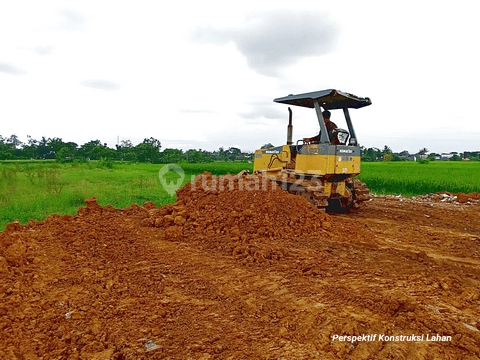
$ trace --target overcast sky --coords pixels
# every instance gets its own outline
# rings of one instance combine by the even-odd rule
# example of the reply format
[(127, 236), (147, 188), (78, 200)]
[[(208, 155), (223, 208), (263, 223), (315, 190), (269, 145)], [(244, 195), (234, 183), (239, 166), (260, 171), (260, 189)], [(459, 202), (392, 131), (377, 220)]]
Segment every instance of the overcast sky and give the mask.
[[(425, 147), (434, 152), (480, 150), (480, 124), (477, 105), (480, 95), (480, 66), (478, 4), (474, 0), (440, 1), (216, 1), (19, 1), (0, 1), (0, 135), (6, 137), (15, 134), (24, 142), (29, 134), (38, 141), (42, 136), (57, 137), (80, 144), (97, 139), (113, 148), (118, 140), (130, 140), (136, 144), (149, 137), (160, 139), (163, 147), (215, 150), (222, 146), (252, 151), (266, 143), (285, 144), (288, 118), (287, 105), (272, 102), (277, 97), (332, 88), (371, 98), (373, 105), (350, 112), (360, 145), (381, 148), (387, 144), (396, 152), (407, 150), (413, 153)], [(315, 135), (319, 129), (314, 110), (294, 107), (294, 140)], [(332, 111), (332, 121), (345, 128), (342, 111)]]

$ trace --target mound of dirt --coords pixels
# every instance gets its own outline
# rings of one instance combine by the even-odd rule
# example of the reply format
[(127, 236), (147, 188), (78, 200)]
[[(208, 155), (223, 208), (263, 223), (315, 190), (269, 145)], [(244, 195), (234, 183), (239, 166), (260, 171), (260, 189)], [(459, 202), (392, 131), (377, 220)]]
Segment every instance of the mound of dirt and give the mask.
[[(207, 172), (177, 192), (177, 202), (159, 208), (152, 202), (120, 209), (100, 206), (93, 197), (74, 216), (53, 214), (42, 222), (32, 220), (25, 225), (11, 223), (0, 235), (0, 359), (40, 359), (253, 358), (257, 359), (300, 358), (334, 359), (401, 358), (480, 358), (480, 297), (480, 225), (476, 208), (444, 203), (438, 208), (422, 202), (375, 197), (356, 213), (333, 216), (320, 212), (305, 199), (283, 192), (273, 184), (255, 176), (237, 176), (213, 177)], [(356, 336), (355, 340), (339, 340), (339, 336)], [(395, 340), (395, 336), (410, 336), (409, 340)]]
[(215, 177), (206, 172), (195, 178), (193, 184), (189, 183), (177, 192), (178, 199), (175, 203), (163, 206), (159, 209), (150, 210), (148, 216), (142, 220), (142, 225), (159, 228), (158, 234), (163, 239), (174, 241), (202, 241), (210, 248), (219, 248), (238, 257), (244, 257), (246, 261), (262, 262), (283, 257), (282, 249), (275, 245), (275, 240), (286, 238), (313, 238), (325, 235), (325, 230), (332, 226), (326, 214), (318, 211), (318, 209), (303, 198), (284, 192), (274, 183), (255, 175), (240, 176), (230, 175)]

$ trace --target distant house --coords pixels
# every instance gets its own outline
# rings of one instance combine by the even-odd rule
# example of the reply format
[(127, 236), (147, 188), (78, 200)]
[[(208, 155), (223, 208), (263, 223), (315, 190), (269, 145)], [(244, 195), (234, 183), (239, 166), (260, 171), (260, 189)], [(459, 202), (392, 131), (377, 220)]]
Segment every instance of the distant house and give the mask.
[(441, 161), (445, 161), (450, 160), (453, 156), (455, 154), (451, 153), (442, 153), (439, 160)]
[(419, 153), (415, 154), (409, 155), (409, 159), (412, 161), (416, 161), (422, 159), (427, 159), (428, 157), (428, 155), (426, 154), (422, 154)]
[(251, 159), (253, 155), (254, 154), (245, 153), (241, 153), (234, 156), (235, 161), (236, 160), (244, 160)]

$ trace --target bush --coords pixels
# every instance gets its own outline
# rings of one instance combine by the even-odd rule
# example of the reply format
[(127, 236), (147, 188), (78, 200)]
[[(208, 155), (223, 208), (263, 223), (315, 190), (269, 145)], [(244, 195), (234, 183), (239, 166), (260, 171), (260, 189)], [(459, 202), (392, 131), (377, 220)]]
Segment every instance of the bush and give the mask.
[(113, 167), (113, 160), (102, 157), (98, 162), (98, 167), (112, 169)]

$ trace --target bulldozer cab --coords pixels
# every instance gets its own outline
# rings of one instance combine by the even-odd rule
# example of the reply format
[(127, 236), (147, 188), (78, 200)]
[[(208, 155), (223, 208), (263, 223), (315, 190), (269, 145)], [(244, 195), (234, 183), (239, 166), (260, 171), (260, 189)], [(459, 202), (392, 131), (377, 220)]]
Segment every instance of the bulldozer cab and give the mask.
[[(332, 181), (337, 181), (360, 174), (360, 165), (361, 151), (350, 116), (349, 109), (356, 109), (371, 105), (371, 100), (367, 98), (362, 98), (352, 94), (333, 89), (324, 90), (288, 96), (274, 99), (274, 102), (290, 105), (300, 106), (315, 109), (320, 130), (319, 136), (313, 141), (300, 140), (293, 144), (292, 137), (293, 128), (292, 123), (292, 111), (289, 106), (289, 122), (287, 134), (287, 144), (267, 149), (260, 149), (255, 152), (254, 171), (260, 173), (274, 174), (280, 171), (293, 171), (298, 174), (308, 174), (316, 176), (323, 176)], [(341, 110), (344, 115), (348, 129), (332, 129), (332, 123), (326, 123), (322, 112), (326, 111)]]
[[(371, 100), (367, 98), (361, 98), (351, 94), (332, 89), (319, 91), (295, 95), (274, 99), (278, 103), (306, 107), (315, 109), (321, 133), (317, 137), (300, 140), (294, 145), (292, 141), (292, 111), (289, 106), (289, 121), (287, 133), (287, 144), (275, 147), (259, 149), (255, 151), (254, 166), (254, 172), (266, 176), (280, 184), (289, 192), (302, 196), (320, 209), (330, 208), (345, 212), (355, 204), (369, 199), (369, 191), (365, 184), (354, 177), (360, 174), (361, 150), (350, 117), (349, 108), (357, 109), (371, 104)], [(330, 122), (325, 120), (322, 111), (339, 109), (343, 111), (348, 129), (339, 129)]]
[[(361, 98), (351, 94), (332, 89), (325, 90), (295, 95), (289, 95), (285, 97), (274, 99), (274, 102), (311, 108), (316, 110), (317, 117), (320, 128), (320, 133), (318, 139), (313, 143), (325, 144), (342, 145), (357, 146), (358, 142), (349, 113), (350, 108), (356, 109), (370, 105), (372, 101), (368, 98)], [(334, 130), (327, 128), (321, 109), (328, 110), (342, 109), (344, 114), (348, 130), (338, 128)], [(289, 129), (287, 144), (292, 145), (291, 134), (291, 130)], [(290, 121), (289, 128), (291, 125), (291, 109), (290, 112)], [(298, 149), (298, 143), (294, 151)]]

